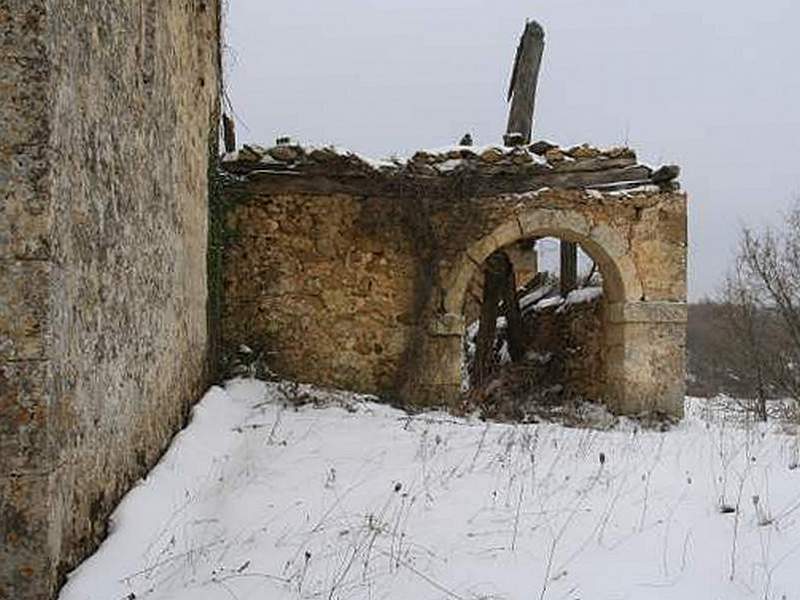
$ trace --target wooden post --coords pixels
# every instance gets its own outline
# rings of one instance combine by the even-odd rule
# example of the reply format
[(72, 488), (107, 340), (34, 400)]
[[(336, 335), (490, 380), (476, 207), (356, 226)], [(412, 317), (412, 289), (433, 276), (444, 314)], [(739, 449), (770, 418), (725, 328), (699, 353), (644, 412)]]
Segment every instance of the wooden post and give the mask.
[(560, 289), (562, 296), (565, 296), (577, 287), (577, 243), (560, 240)]
[(509, 354), (514, 362), (522, 361), (525, 353), (522, 317), (517, 297), (513, 264), (505, 252), (499, 251), (491, 255), (486, 261), (484, 268), (484, 289), (480, 315), (479, 327), (476, 339), (476, 351), (473, 366), (474, 381), (478, 386), (485, 382), (491, 372), (494, 345), (496, 336), (496, 323), (499, 312), (499, 301), (503, 302), (503, 313), (507, 321), (507, 339)]
[(484, 274), (483, 297), (481, 304), (478, 332), (476, 338), (476, 347), (472, 373), (473, 377), (473, 383), (478, 386), (482, 385), (487, 379), (492, 369), (493, 350), (496, 334), (496, 323), (498, 315), (500, 297), (505, 277), (504, 264), (497, 258), (497, 254), (493, 254), (486, 261), (484, 267)]
[(524, 329), (522, 316), (517, 295), (516, 277), (514, 266), (506, 254), (502, 253), (505, 263), (505, 278), (501, 294), (507, 325), (507, 339), (509, 354), (513, 362), (517, 363), (523, 360), (525, 354)]
[(544, 48), (544, 29), (535, 21), (527, 21), (517, 49), (508, 94), (508, 99), (511, 103), (505, 139), (506, 145), (522, 145), (530, 143), (533, 126), (533, 118), (538, 77)]
[(223, 135), (223, 139), (225, 151), (227, 153), (234, 152), (236, 149), (235, 127), (233, 119), (226, 114), (222, 114)]

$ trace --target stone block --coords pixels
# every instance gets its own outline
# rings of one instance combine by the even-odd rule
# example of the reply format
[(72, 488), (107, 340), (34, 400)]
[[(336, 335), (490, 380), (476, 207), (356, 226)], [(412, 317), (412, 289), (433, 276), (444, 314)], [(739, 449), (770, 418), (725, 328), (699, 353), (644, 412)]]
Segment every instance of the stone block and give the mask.
[(5, 259), (0, 261), (0, 360), (44, 360), (47, 355), (47, 337), (49, 329), (49, 295), (51, 287), (52, 268), (49, 262), (41, 261), (22, 261)]
[(482, 264), (492, 253), (520, 239), (524, 235), (516, 219), (511, 219), (503, 223), (489, 234), (470, 246), (467, 253), (472, 260), (478, 265)]
[(464, 335), (465, 327), (465, 320), (463, 315), (454, 313), (445, 313), (437, 316), (431, 321), (430, 334), (436, 336), (455, 336), (460, 337)]
[(48, 468), (53, 464), (54, 448), (51, 436), (51, 412), (49, 364), (45, 361), (17, 361), (13, 362), (0, 362), (0, 474), (21, 473)]
[(524, 236), (531, 237), (555, 236), (570, 241), (580, 242), (584, 238), (589, 236), (591, 229), (591, 221), (587, 216), (576, 210), (552, 210), (535, 208), (530, 210), (523, 210), (517, 217)]
[(608, 318), (611, 323), (686, 323), (688, 315), (688, 309), (685, 302), (657, 302), (635, 302), (613, 303), (608, 306)]
[(54, 492), (48, 471), (36, 475), (20, 476), (7, 476), (0, 473), (0, 598), (18, 600), (49, 600), (56, 583), (56, 568), (54, 557), (57, 553), (57, 540), (53, 539), (53, 524), (49, 500)]

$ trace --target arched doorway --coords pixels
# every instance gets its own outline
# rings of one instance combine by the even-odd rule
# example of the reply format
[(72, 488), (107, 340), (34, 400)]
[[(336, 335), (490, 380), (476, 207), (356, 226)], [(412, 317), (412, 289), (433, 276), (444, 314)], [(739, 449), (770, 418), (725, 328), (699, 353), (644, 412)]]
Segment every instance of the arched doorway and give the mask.
[[(479, 239), (466, 246), (443, 277), (441, 296), (434, 300), (425, 344), (421, 349), (421, 369), (411, 384), (417, 387), (405, 396), (420, 398), (425, 402), (450, 402), (459, 396), (462, 382), (463, 338), (466, 329), (465, 306), (470, 282), (477, 276), (490, 255), (521, 240), (550, 237), (578, 244), (596, 263), (602, 275), (603, 302), (602, 323), (604, 378), (601, 399), (613, 412), (629, 414), (649, 410), (677, 413), (682, 411), (682, 375), (669, 374), (665, 381), (657, 381), (658, 357), (673, 351), (661, 352), (660, 341), (647, 338), (662, 322), (679, 325), (685, 317), (681, 306), (665, 306), (663, 302), (646, 302), (642, 292), (642, 277), (634, 263), (632, 249), (624, 228), (626, 224), (601, 223), (576, 209), (529, 208), (521, 210)], [(673, 340), (664, 340), (664, 347), (673, 344)]]
[(574, 410), (568, 408), (584, 401), (601, 401), (605, 395), (606, 367), (606, 300), (603, 290), (603, 274), (597, 263), (579, 244), (548, 236), (522, 239), (495, 251), (474, 275), (467, 289), (464, 306), (465, 328), (462, 347), (462, 374), (461, 389), (465, 406), (479, 408), (485, 417), (527, 421), (547, 415), (574, 414)]

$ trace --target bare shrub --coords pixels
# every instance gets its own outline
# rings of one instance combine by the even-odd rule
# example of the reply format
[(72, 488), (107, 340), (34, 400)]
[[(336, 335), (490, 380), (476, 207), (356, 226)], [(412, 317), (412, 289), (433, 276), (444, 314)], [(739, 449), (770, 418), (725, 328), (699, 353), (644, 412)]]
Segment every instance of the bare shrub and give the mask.
[(767, 419), (767, 398), (779, 396), (796, 401), (800, 396), (800, 203), (796, 203), (789, 212), (782, 227), (765, 229), (757, 232), (747, 228), (743, 230), (733, 272), (728, 276), (723, 292), (724, 321), (732, 341), (728, 350), (732, 364), (737, 365), (742, 376), (750, 379), (755, 393), (754, 410), (759, 418)]

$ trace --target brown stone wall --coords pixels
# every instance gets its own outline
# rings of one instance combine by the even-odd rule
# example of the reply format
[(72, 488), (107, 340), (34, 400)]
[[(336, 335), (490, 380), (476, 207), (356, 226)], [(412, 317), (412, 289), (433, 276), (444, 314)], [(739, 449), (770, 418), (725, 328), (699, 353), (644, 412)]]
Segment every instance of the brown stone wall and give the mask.
[[(618, 412), (634, 412), (655, 406), (679, 413), (682, 402), (683, 365), (680, 318), (663, 324), (657, 310), (641, 319), (634, 314), (655, 304), (683, 306), (685, 300), (686, 200), (684, 194), (650, 185), (628, 191), (542, 188), (532, 192), (474, 195), (472, 190), (504, 185), (503, 181), (467, 181), (449, 175), (409, 174), (410, 167), (389, 166), (388, 175), (350, 157), (315, 150), (307, 154), (295, 147), (243, 151), (233, 159), (235, 182), (228, 187), (230, 241), (226, 249), (224, 330), (229, 351), (244, 343), (265, 352), (269, 364), (283, 376), (399, 397), (406, 402), (423, 404), (453, 401), (460, 385), (461, 346), (470, 281), (478, 281), (482, 263), (493, 252), (525, 239), (553, 236), (577, 242), (599, 265), (604, 281), (605, 304), (623, 315), (613, 322), (603, 310), (604, 366), (576, 359), (575, 365), (603, 371), (591, 396), (604, 398)], [(672, 331), (651, 341), (636, 332), (648, 327)], [(309, 172), (284, 165), (298, 160)]]
[(464, 226), (446, 237), (453, 240), (440, 264), (446, 266), (441, 287), (442, 300), (434, 298), (433, 305), (442, 307), (434, 318), (440, 323), (428, 343), (438, 350), (434, 353), (423, 350), (430, 366), (414, 381), (415, 393), (435, 400), (452, 396), (458, 388), (458, 375), (451, 371), (448, 377), (441, 376), (445, 366), (459, 353), (458, 339), (444, 340), (441, 336), (460, 337), (458, 317), (462, 314), (467, 287), (488, 255), (523, 237), (554, 236), (577, 242), (597, 262), (603, 275), (605, 295), (609, 309), (606, 319), (607, 361), (605, 400), (615, 412), (631, 414), (654, 409), (675, 414), (682, 413), (685, 359), (686, 231), (686, 196), (680, 192), (643, 189), (623, 194), (586, 190), (547, 189), (523, 194), (502, 195), (491, 199), (475, 198), (472, 204), (484, 202), (483, 218), (462, 219)]
[[(464, 298), (463, 288), (453, 295), (457, 277), (470, 278), (460, 283), (466, 285), (489, 254), (522, 238), (536, 236), (552, 236), (579, 242), (582, 249), (598, 263), (607, 286), (612, 286), (611, 301), (684, 301), (686, 294), (686, 196), (679, 192), (642, 191), (626, 194), (605, 194), (592, 190), (571, 190), (545, 189), (533, 192), (461, 199), (458, 203), (437, 204), (433, 216), (438, 236), (444, 241), (439, 269), (444, 279), (442, 291), (459, 303)], [(446, 308), (462, 310), (454, 305)]]
[(343, 194), (274, 194), (256, 192), (243, 198), (230, 213), (227, 222), (229, 239), (225, 259), (225, 301), (223, 329), (226, 348), (233, 349), (243, 343), (267, 354), (269, 365), (283, 375), (308, 381), (378, 393), (390, 393), (397, 388), (397, 380), (407, 359), (406, 353), (426, 297), (420, 292), (414, 210), (386, 199), (356, 197)]
[(540, 354), (551, 353), (563, 371), (561, 383), (564, 387), (567, 397), (575, 397), (587, 400), (600, 401), (604, 399), (606, 389), (605, 334), (604, 302), (600, 298), (585, 302), (551, 305), (526, 315), (524, 322), (528, 347)]
[(209, 136), (215, 124), (219, 78), (219, 5), (214, 0), (105, 0), (89, 3), (76, 0), (0, 0), (2, 36), (2, 167), (3, 199), (0, 255), (3, 271), (0, 310), (0, 598), (48, 599), (62, 576), (101, 540), (109, 512), (125, 490), (152, 465), (183, 421), (191, 403), (199, 397), (207, 380), (206, 268)]

